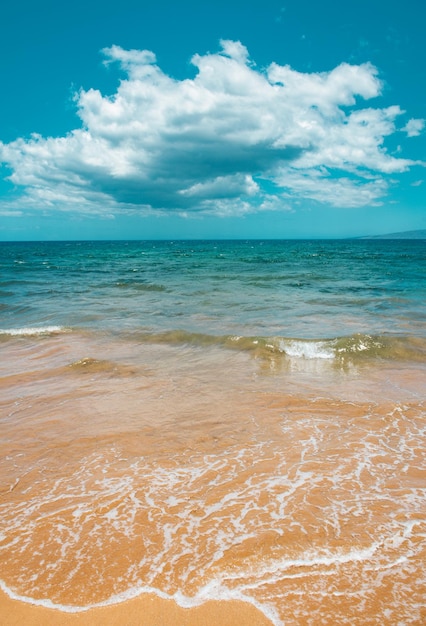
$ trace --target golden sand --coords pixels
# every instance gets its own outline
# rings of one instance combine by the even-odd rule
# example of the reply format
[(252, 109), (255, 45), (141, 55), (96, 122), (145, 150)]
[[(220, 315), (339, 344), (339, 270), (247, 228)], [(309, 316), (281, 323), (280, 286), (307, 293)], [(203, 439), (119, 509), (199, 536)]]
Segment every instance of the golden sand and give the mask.
[[(425, 407), (421, 397), (388, 398), (378, 382), (390, 377), (377, 368), (344, 380), (345, 399), (330, 385), (319, 390), (314, 384), (289, 388), (290, 375), (269, 377), (244, 355), (227, 356), (226, 369), (221, 352), (187, 354), (184, 360), (176, 350), (164, 351), (140, 363), (128, 348), (90, 344), (83, 340), (46, 341), (39, 346), (21, 344), (7, 348), (8, 371), (0, 402), (3, 417), (0, 447), (0, 578), (16, 595), (62, 607), (84, 608), (127, 597), (136, 590), (145, 591), (135, 599), (71, 614), (0, 596), (0, 626), (96, 625), (145, 626), (252, 626), (272, 623), (265, 617), (275, 611), (275, 624), (350, 624), (354, 626), (425, 623), (426, 508), (424, 498)], [(183, 596), (195, 606), (189, 609), (145, 592), (154, 589), (170, 597)], [(262, 612), (234, 598), (248, 598), (266, 611)], [(408, 374), (403, 372), (393, 384), (398, 393)], [(409, 384), (420, 389), (414, 374)]]
[(152, 595), (148, 595), (115, 605), (93, 609), (84, 612), (71, 614), (36, 606), (13, 600), (0, 591), (0, 622), (2, 626), (219, 626), (270, 626), (271, 622), (259, 611), (250, 604), (236, 601), (218, 602), (210, 601), (200, 606), (188, 609), (182, 608), (171, 600), (165, 600)]

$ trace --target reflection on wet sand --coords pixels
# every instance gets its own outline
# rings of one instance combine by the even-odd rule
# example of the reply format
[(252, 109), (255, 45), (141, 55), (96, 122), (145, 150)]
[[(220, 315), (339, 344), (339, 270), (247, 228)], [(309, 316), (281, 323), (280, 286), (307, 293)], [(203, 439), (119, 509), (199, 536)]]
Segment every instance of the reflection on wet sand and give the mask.
[(28, 624), (43, 610), (43, 623), (96, 623), (128, 623), (143, 610), (144, 624), (154, 623), (160, 614), (163, 624), (236, 624), (420, 624), (425, 618), (423, 565), (426, 557), (424, 484), (425, 411), (416, 368), (392, 371), (392, 385), (383, 367), (359, 368), (350, 372), (287, 366), (283, 375), (268, 361), (215, 346), (209, 348), (141, 345), (74, 334), (35, 341), (23, 338), (2, 344), (3, 360), (1, 467), (1, 553), (3, 589), (15, 602), (4, 597), (0, 607), (14, 606), (8, 625), (19, 623), (21, 612)]

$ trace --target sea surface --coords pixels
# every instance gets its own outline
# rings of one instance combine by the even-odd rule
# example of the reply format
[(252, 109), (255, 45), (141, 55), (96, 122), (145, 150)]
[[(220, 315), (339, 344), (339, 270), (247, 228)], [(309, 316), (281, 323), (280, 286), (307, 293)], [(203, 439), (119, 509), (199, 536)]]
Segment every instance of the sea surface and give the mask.
[(341, 241), (223, 241), (0, 243), (0, 587), (13, 598), (74, 613), (152, 592), (190, 608), (211, 599), (237, 599), (252, 603), (276, 626), (334, 624), (397, 626), (426, 623), (426, 414), (426, 240), (349, 240)]

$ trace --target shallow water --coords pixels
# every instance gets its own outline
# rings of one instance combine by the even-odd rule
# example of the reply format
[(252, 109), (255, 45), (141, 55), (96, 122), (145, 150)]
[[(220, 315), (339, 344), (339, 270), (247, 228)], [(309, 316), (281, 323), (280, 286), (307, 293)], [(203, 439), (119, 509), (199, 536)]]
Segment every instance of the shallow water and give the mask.
[[(153, 253), (144, 273), (157, 272), (152, 289), (116, 287), (116, 278), (136, 266), (124, 244), (116, 244), (114, 263), (105, 244), (93, 244), (85, 267), (80, 245), (45, 247), (42, 257), (37, 244), (3, 256), (2, 289), (9, 289), (7, 312), (1, 311), (0, 409), (2, 432), (0, 447), (0, 546), (2, 588), (14, 597), (70, 611), (123, 600), (149, 590), (189, 607), (209, 599), (242, 599), (257, 605), (274, 624), (422, 624), (426, 618), (424, 561), (426, 557), (425, 378), (425, 329), (422, 314), (421, 246), (405, 243), (399, 251), (377, 245), (367, 254), (369, 242), (356, 244), (300, 243), (289, 252), (261, 242), (241, 253), (243, 244), (203, 244), (195, 257), (189, 251), (193, 244), (180, 244), (180, 255), (167, 257), (174, 244), (161, 244), (160, 267), (155, 266)], [(293, 299), (293, 287), (281, 286), (284, 274), (299, 282), (309, 257), (316, 282)], [(42, 263), (54, 264), (54, 282), (44, 282)], [(365, 263), (363, 281), (342, 275)], [(324, 265), (315, 265), (321, 246), (326, 250)], [(224, 275), (218, 264), (222, 254), (228, 258)], [(264, 267), (280, 266), (278, 278)], [(144, 245), (128, 244), (135, 255)], [(357, 299), (353, 300), (354, 283), (360, 282)], [(261, 285), (253, 285), (252, 266)], [(270, 299), (261, 294), (269, 288)]]

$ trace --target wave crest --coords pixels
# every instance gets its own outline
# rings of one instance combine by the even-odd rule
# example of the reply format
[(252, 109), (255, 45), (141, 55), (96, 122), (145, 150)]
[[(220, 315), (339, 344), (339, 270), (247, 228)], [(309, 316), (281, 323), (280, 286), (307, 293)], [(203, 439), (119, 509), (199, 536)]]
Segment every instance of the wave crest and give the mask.
[(341, 364), (348, 362), (364, 362), (377, 359), (408, 361), (426, 361), (426, 339), (417, 337), (405, 336), (391, 336), (383, 335), (377, 336), (359, 333), (347, 336), (324, 339), (306, 339), (286, 337), (274, 337), (227, 335), (220, 336), (191, 332), (179, 329), (167, 331), (160, 333), (147, 333), (139, 334), (139, 339), (146, 343), (155, 343), (173, 345), (188, 345), (203, 348), (218, 346), (224, 348), (252, 352), (254, 356), (259, 357), (281, 356), (286, 359), (325, 360)]
[(31, 336), (48, 335), (69, 332), (69, 329), (60, 326), (52, 325), (53, 326), (35, 327), (23, 327), (7, 329), (0, 329), (0, 335), (11, 336)]

